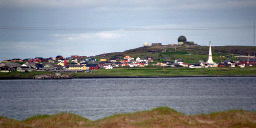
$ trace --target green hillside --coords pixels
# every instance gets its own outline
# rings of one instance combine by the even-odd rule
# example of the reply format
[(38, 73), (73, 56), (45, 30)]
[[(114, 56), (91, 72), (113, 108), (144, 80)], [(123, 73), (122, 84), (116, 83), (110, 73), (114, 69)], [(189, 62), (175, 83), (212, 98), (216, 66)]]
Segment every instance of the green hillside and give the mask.
[[(112, 57), (116, 56), (123, 57), (128, 55), (128, 56), (144, 58), (149, 57), (153, 58), (156, 62), (169, 60), (173, 61), (176, 59), (182, 59), (186, 63), (195, 63), (199, 61), (200, 60), (206, 61), (208, 57), (208, 46), (190, 45), (179, 46), (177, 45), (164, 45), (160, 46), (155, 46), (141, 47), (124, 51), (125, 52), (107, 53), (95, 56), (97, 58), (105, 58), (109, 59)], [(213, 58), (215, 62), (219, 62), (223, 61), (227, 58), (232, 59), (230, 60), (235, 60), (234, 56), (237, 55), (256, 55), (256, 47), (254, 46), (212, 46), (213, 56)]]

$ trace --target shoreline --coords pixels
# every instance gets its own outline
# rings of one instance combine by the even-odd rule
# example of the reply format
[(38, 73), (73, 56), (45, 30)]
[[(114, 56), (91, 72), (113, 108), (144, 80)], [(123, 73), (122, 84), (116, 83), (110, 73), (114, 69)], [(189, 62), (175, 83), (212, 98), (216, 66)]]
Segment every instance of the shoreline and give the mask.
[(0, 80), (4, 80), (23, 79), (80, 79), (101, 78), (167, 78), (188, 77), (256, 77), (256, 67), (246, 68), (243, 69), (239, 68), (214, 68), (200, 69), (178, 68), (163, 68), (156, 67), (152, 68), (118, 68), (110, 70), (101, 69), (97, 70), (93, 70), (93, 72), (91, 73), (83, 73), (79, 72), (75, 73), (62, 73), (46, 72), (48, 71), (42, 72), (16, 72), (4, 73), (0, 73)]
[(175, 78), (196, 77), (202, 78), (205, 77), (210, 77), (214, 78), (221, 77), (256, 77), (255, 75), (247, 75), (249, 76), (239, 75), (235, 76), (231, 75), (232, 76), (221, 75), (217, 76), (219, 75), (209, 76), (198, 75), (196, 76), (98, 76), (80, 77), (64, 78), (52, 78), (42, 79), (26, 78), (18, 77), (4, 78), (0, 78), (0, 80), (23, 80), (21, 79), (26, 80), (59, 80), (57, 79), (61, 80), (68, 79), (66, 80), (71, 79), (106, 79), (110, 78), (108, 79), (115, 78), (128, 78), (126, 79), (133, 78)]

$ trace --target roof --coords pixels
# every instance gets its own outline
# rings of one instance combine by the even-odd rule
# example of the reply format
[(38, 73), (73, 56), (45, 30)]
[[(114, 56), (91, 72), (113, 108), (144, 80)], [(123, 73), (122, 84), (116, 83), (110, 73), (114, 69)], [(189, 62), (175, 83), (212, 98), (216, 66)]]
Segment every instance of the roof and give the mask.
[(84, 65), (69, 65), (69, 67), (84, 67)]
[(18, 67), (22, 65), (18, 63), (9, 62), (7, 63), (1, 63), (1, 66), (14, 67)]
[(97, 67), (99, 65), (97, 64), (87, 64), (87, 67)]

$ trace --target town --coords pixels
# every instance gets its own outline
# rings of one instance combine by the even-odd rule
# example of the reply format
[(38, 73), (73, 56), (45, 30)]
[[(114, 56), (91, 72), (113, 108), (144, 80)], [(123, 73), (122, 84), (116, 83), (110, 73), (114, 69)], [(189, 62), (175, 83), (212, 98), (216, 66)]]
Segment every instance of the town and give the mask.
[[(109, 57), (89, 57), (85, 56), (73, 55), (70, 57), (64, 57), (60, 55), (53, 57), (48, 58), (38, 57), (27, 59), (21, 59), (17, 58), (8, 60), (5, 60), (0, 63), (0, 72), (15, 72), (13, 71), (22, 72), (42, 71), (59, 72), (83, 72), (88, 73), (98, 69), (110, 69), (123, 67), (127, 67), (131, 68), (138, 67), (142, 68), (145, 67), (152, 67), (156, 66), (163, 67), (170, 67), (174, 68), (178, 67), (193, 68), (200, 68), (223, 67), (229, 67), (233, 68), (237, 67), (242, 68), (256, 66), (256, 57), (247, 55), (235, 55), (236, 60), (231, 60), (227, 58), (223, 62), (215, 63), (214, 61), (211, 44), (209, 42), (208, 57), (207, 61), (201, 60), (197, 60), (197, 63), (189, 63), (183, 62), (183, 58), (176, 58), (172, 61), (168, 58), (164, 60), (156, 59), (152, 57), (138, 56), (121, 55), (117, 55)], [(170, 45), (168, 46), (175, 49), (176, 52), (176, 47), (183, 47), (198, 46), (192, 41), (187, 41), (186, 36), (180, 36), (178, 39), (178, 44)], [(156, 47), (162, 46), (162, 43), (154, 43), (150, 46), (146, 41), (141, 48)], [(165, 51), (161, 52), (166, 52), (166, 48)]]

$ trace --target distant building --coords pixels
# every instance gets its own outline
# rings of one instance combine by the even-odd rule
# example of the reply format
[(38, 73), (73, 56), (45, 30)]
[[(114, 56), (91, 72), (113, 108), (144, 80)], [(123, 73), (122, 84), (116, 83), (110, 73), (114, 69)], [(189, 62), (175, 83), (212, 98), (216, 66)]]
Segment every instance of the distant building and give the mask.
[[(87, 70), (86, 66), (84, 65), (69, 65), (68, 70), (71, 70), (80, 71), (83, 70), (81, 71)], [(89, 68), (88, 67), (88, 69), (89, 69)]]
[(149, 46), (148, 42), (145, 42), (144, 45), (144, 47), (148, 47)]
[(186, 37), (182, 35), (182, 37), (181, 35), (178, 39), (178, 45), (193, 45), (196, 44), (192, 41), (187, 41), (187, 38)]
[(256, 65), (256, 57), (254, 56), (235, 56), (240, 62), (240, 64), (244, 64), (248, 65), (248, 64), (252, 65)]
[(100, 58), (100, 62), (104, 62), (108, 60), (106, 58), (102, 58), (101, 60)]
[(94, 70), (99, 69), (99, 65), (97, 64), (88, 64), (85, 66), (89, 67), (89, 70)]
[(181, 35), (178, 39), (178, 45), (183, 45), (185, 41), (186, 42), (187, 41), (186, 37), (182, 35), (182, 37)]
[(56, 60), (60, 60), (63, 59), (63, 56), (59, 55), (57, 57), (56, 55)]
[(14, 58), (16, 59), (12, 59), (11, 62), (18, 63), (20, 63), (24, 61), (18, 58)]
[(72, 55), (71, 58), (74, 59), (86, 59), (88, 57), (86, 56), (82, 56), (76, 55)]
[(152, 43), (152, 46), (162, 46), (162, 43)]

